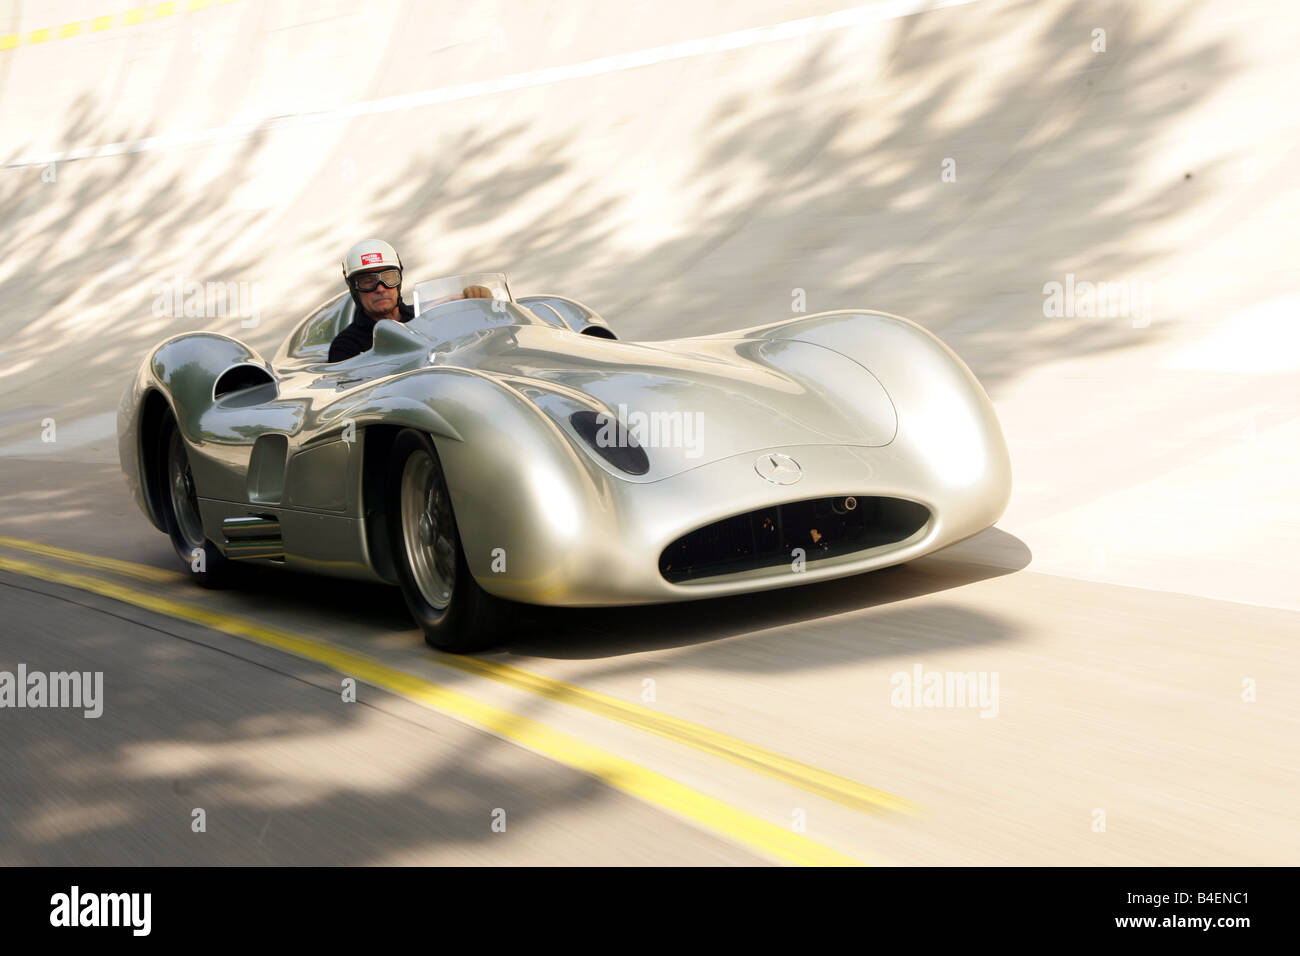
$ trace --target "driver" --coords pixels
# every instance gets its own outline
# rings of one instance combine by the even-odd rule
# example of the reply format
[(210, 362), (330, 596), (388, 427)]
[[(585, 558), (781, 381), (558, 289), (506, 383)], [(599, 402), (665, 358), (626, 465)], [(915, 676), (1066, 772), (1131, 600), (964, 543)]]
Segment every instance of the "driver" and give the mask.
[[(415, 316), (413, 308), (401, 299), (402, 264), (399, 256), (390, 244), (381, 240), (371, 239), (361, 241), (350, 248), (342, 261), (342, 272), (356, 306), (354, 320), (332, 340), (327, 361), (332, 363), (345, 360), (370, 349), (373, 344), (373, 332), (376, 321), (387, 319), (405, 323)], [(492, 292), (484, 286), (468, 286), (458, 298), (492, 298)]]

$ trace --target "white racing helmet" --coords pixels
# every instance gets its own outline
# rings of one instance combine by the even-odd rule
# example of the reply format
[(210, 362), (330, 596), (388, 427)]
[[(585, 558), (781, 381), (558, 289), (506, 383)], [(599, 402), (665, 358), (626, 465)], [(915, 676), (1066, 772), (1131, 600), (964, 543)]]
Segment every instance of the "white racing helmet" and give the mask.
[(353, 275), (359, 272), (385, 268), (402, 268), (400, 257), (389, 243), (376, 239), (368, 239), (357, 243), (348, 250), (341, 264), (345, 281), (350, 281)]

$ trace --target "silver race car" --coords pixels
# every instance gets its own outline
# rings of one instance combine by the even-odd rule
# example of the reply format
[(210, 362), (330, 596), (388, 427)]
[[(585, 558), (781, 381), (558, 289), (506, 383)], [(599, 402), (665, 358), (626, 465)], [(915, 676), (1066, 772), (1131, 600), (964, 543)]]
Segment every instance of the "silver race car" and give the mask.
[[(345, 292), (303, 319), (270, 361), (231, 337), (205, 332), (177, 335), (150, 351), (123, 397), (118, 416), (121, 468), (141, 508), (203, 584), (213, 585), (235, 561), (397, 584), (430, 645), (450, 652), (478, 649), (501, 637), (515, 602), (565, 606), (629, 605), (708, 598), (837, 578), (908, 561), (981, 532), (1001, 517), (1010, 496), (1010, 460), (994, 409), (968, 366), (935, 336), (908, 320), (875, 311), (839, 311), (794, 317), (730, 333), (650, 342), (620, 342), (604, 319), (576, 301), (557, 296), (512, 297), (504, 274), (477, 274), (434, 279), (414, 288), (414, 318), (378, 322), (371, 350), (333, 365), (325, 361), (330, 341), (351, 319), (355, 303)], [(493, 299), (448, 298), (475, 283), (490, 287)]]

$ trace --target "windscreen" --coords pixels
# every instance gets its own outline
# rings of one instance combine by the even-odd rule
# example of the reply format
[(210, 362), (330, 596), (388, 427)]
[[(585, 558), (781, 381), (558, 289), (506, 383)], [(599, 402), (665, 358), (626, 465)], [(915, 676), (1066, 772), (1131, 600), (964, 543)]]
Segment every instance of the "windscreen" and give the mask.
[(464, 289), (470, 286), (484, 286), (490, 290), (494, 299), (510, 302), (514, 301), (508, 286), (507, 277), (504, 273), (470, 273), (432, 279), (420, 282), (415, 287), (412, 294), (412, 303), (416, 317), (443, 303), (464, 298)]

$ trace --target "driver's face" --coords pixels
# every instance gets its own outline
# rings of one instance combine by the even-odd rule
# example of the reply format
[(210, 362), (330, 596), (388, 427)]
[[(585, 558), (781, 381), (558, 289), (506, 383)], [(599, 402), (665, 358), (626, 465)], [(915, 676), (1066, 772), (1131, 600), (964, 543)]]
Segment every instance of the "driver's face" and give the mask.
[(398, 296), (398, 289), (388, 289), (380, 282), (372, 292), (358, 291), (361, 303), (364, 309), (373, 315), (382, 316), (389, 314), (397, 308)]

